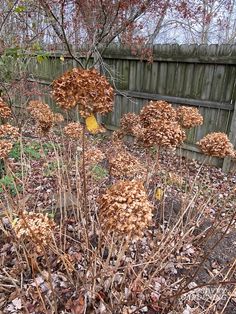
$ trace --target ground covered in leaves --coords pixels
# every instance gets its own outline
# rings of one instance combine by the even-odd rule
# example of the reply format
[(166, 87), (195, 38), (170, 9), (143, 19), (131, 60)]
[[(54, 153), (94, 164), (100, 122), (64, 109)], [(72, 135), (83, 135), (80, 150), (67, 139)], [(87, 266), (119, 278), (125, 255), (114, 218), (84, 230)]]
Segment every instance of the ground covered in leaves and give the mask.
[[(219, 169), (180, 157), (173, 152), (162, 152), (158, 153), (154, 150), (147, 152), (139, 147), (127, 142), (124, 149), (137, 159), (147, 171), (145, 183), (149, 199), (154, 206), (152, 221), (141, 240), (132, 242), (125, 248), (113, 239), (113, 248), (95, 231), (99, 224), (97, 217), (99, 196), (118, 179), (125, 179), (125, 177), (116, 178), (110, 175), (110, 165), (106, 158), (88, 167), (87, 172), (87, 197), (89, 212), (89, 229), (84, 233), (84, 221), (79, 221), (81, 206), (81, 183), (83, 176), (79, 169), (80, 147), (74, 142), (55, 134), (48, 138), (39, 138), (33, 131), (24, 134), (21, 141), (15, 145), (7, 162), (8, 170), (0, 180), (1, 205), (0, 272), (0, 313), (71, 313), (75, 314), (90, 313), (213, 313), (236, 313), (235, 267), (236, 231), (235, 204), (236, 206), (236, 173), (225, 174)], [(55, 222), (51, 245), (37, 246), (29, 241), (20, 241), (15, 235), (15, 227), (20, 220), (22, 209), (26, 212), (43, 213)], [(99, 148), (106, 157), (114, 153), (109, 136), (97, 135), (89, 138), (88, 159), (92, 158), (93, 154), (92, 148)]]

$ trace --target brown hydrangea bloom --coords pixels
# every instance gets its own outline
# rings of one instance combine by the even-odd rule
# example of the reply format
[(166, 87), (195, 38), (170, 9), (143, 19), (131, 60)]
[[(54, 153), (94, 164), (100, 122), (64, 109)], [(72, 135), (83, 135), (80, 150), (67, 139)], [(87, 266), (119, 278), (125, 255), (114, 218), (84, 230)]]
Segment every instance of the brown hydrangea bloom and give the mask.
[(151, 147), (155, 145), (165, 148), (176, 148), (176, 147), (181, 145), (185, 139), (186, 137), (185, 133), (177, 122), (163, 120), (159, 120), (157, 121), (152, 123), (149, 127), (144, 129), (144, 133), (140, 136), (138, 140), (146, 147)]
[(183, 128), (187, 129), (201, 125), (203, 122), (203, 118), (198, 109), (197, 108), (182, 106), (176, 109), (177, 115), (177, 119), (179, 123)]
[(142, 182), (138, 181), (119, 181), (108, 189), (105, 194), (102, 195), (99, 202), (100, 204), (99, 217), (102, 229), (105, 234), (110, 234), (114, 233), (117, 237), (124, 237), (130, 235), (132, 239), (138, 238), (142, 237), (144, 231), (148, 226), (152, 218), (152, 213), (153, 207), (149, 201)]
[(38, 130), (43, 133), (47, 133), (51, 128), (53, 126), (54, 120), (54, 115), (49, 106), (48, 105), (37, 100), (35, 101), (30, 101), (29, 105), (28, 106), (28, 110), (37, 123)]
[(219, 132), (214, 132), (207, 135), (197, 143), (199, 146), (201, 151), (205, 154), (209, 156), (222, 157), (231, 156), (233, 157), (235, 153), (233, 145), (230, 142), (227, 135), (225, 133)]
[(12, 115), (12, 111), (11, 110), (6, 104), (0, 96), (0, 117), (5, 119), (10, 117)]
[(54, 115), (54, 119), (53, 119), (55, 124), (56, 122), (58, 124), (63, 122), (64, 120), (64, 119), (63, 115), (59, 113), (55, 113)]
[(64, 131), (65, 135), (66, 135), (72, 139), (76, 140), (81, 139), (83, 131), (83, 128), (79, 122), (71, 122), (73, 123), (69, 123), (66, 127), (65, 125)]
[(6, 140), (0, 140), (0, 159), (5, 158), (7, 157), (11, 150), (13, 146), (13, 145), (10, 141)]
[(48, 216), (41, 213), (27, 212), (26, 211), (23, 213), (23, 217), (19, 219), (14, 227), (14, 229), (18, 238), (24, 240), (29, 241), (37, 246), (43, 245), (47, 245), (51, 242), (53, 229), (54, 229), (55, 225), (54, 221), (48, 217)]
[(176, 119), (176, 111), (172, 106), (172, 105), (164, 101), (151, 101), (145, 105), (142, 109), (140, 113), (140, 120), (144, 127), (148, 127), (149, 126), (157, 120), (162, 120), (175, 121)]
[(110, 167), (110, 175), (120, 179), (125, 178), (132, 179), (136, 177), (137, 178), (142, 178), (146, 173), (145, 167), (142, 166), (138, 159), (125, 150), (117, 150), (111, 154), (108, 158), (109, 163)]
[(85, 70), (78, 68), (74, 68), (64, 74), (53, 82), (53, 91), (52, 93), (56, 101), (60, 107), (67, 110), (73, 108), (78, 105), (81, 116), (85, 118), (89, 116), (93, 113), (98, 113), (103, 114), (108, 112), (112, 110), (113, 106), (114, 91), (113, 89), (104, 76), (102, 76), (95, 70)]
[(134, 113), (126, 113), (128, 114), (124, 114), (120, 121), (120, 125), (122, 132), (128, 135), (131, 135), (138, 136), (142, 129), (140, 118), (140, 116)]
[(99, 149), (95, 147), (87, 147), (85, 151), (85, 163), (86, 167), (90, 167), (97, 164), (98, 163), (105, 159), (105, 154)]
[(111, 138), (111, 141), (117, 145), (122, 145), (122, 140), (125, 135), (122, 130), (115, 130), (117, 131), (113, 131)]
[(4, 138), (9, 138), (13, 139), (18, 137), (20, 136), (19, 131), (19, 129), (9, 124), (4, 124), (0, 126), (0, 137), (2, 138), (6, 137)]

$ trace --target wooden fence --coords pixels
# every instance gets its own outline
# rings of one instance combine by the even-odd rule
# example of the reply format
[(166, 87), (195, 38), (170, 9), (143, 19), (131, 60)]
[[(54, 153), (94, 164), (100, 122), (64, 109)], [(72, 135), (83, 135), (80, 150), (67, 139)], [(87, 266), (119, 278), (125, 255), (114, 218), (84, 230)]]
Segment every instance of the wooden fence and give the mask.
[[(235, 146), (236, 144), (236, 46), (228, 45), (219, 46), (214, 44), (209, 46), (203, 45), (155, 45), (153, 49), (153, 62), (142, 61), (138, 56), (132, 55), (129, 49), (122, 48), (109, 48), (104, 55), (104, 72), (116, 89), (115, 108), (113, 112), (104, 117), (103, 121), (108, 129), (116, 129), (123, 114), (130, 112), (139, 112), (146, 101), (163, 99), (175, 105), (186, 105), (198, 107), (204, 118), (204, 125), (188, 131), (186, 143), (183, 145), (182, 154), (191, 158), (203, 159), (196, 145), (197, 141), (210, 132), (219, 131), (227, 133)], [(62, 53), (55, 53), (41, 63), (31, 63), (31, 70), (34, 75), (34, 79), (42, 84), (48, 84), (61, 73), (76, 66), (75, 62), (68, 56), (64, 54), (64, 61), (59, 60)], [(220, 166), (226, 171), (235, 167), (235, 163), (231, 162), (229, 158), (217, 159), (213, 158), (211, 162)], [(46, 101), (53, 105), (51, 98), (45, 94)]]

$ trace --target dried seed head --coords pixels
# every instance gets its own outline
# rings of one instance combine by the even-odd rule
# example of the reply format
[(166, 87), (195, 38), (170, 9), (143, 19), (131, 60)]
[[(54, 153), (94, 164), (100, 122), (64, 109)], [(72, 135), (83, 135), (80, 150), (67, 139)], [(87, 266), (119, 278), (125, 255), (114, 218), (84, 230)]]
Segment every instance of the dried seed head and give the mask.
[(5, 119), (11, 117), (12, 113), (12, 111), (11, 110), (3, 100), (0, 96), (0, 117)]
[(65, 135), (66, 135), (72, 139), (77, 140), (78, 140), (82, 138), (83, 128), (79, 122), (71, 122), (73, 123), (69, 123), (64, 129), (64, 131)]
[(4, 124), (0, 126), (0, 138), (13, 139), (15, 139), (19, 137), (20, 136), (19, 131), (19, 129), (9, 124)]
[(158, 120), (176, 121), (176, 111), (172, 106), (172, 105), (164, 101), (151, 101), (145, 105), (142, 109), (140, 113), (140, 119), (142, 124), (145, 128), (156, 122)]
[(48, 216), (41, 213), (26, 212), (26, 210), (23, 214), (23, 217), (19, 219), (14, 227), (15, 233), (16, 231), (16, 236), (20, 239), (32, 242), (33, 243), (37, 246), (42, 244), (43, 245), (47, 245), (51, 242), (53, 229), (54, 229), (55, 225), (54, 221), (48, 217)]
[(100, 162), (105, 159), (105, 154), (99, 149), (95, 147), (90, 147), (88, 146), (85, 151), (85, 165), (86, 167), (90, 167), (95, 165), (99, 163)]
[(64, 119), (63, 115), (59, 113), (55, 113), (54, 116), (54, 123), (59, 124), (63, 122), (64, 120)]
[(28, 108), (27, 108), (34, 120), (36, 120), (37, 124), (37, 127), (39, 132), (44, 134), (48, 133), (53, 125), (54, 121), (54, 115), (49, 106), (46, 104), (36, 100), (37, 101), (30, 101)]
[(225, 133), (219, 132), (214, 132), (207, 135), (197, 143), (199, 146), (201, 151), (205, 154), (209, 156), (222, 157), (230, 156), (234, 157), (235, 155), (234, 147), (233, 146), (230, 142), (227, 135)]
[(123, 149), (117, 148), (116, 150), (112, 152), (108, 158), (108, 159), (110, 166), (110, 175), (117, 178), (122, 179), (131, 179), (138, 178), (140, 179), (144, 177), (146, 173), (146, 169), (141, 164), (137, 158), (133, 156), (128, 152)]
[(122, 146), (123, 144), (122, 140), (125, 135), (122, 130), (117, 130), (113, 132), (111, 138), (112, 143), (117, 146)]
[(120, 121), (120, 123), (121, 129), (124, 134), (129, 135), (138, 136), (142, 128), (140, 118), (140, 116), (135, 114), (136, 113), (126, 113), (128, 114), (124, 114)]
[(11, 150), (13, 146), (12, 143), (7, 140), (0, 140), (0, 159), (5, 158), (7, 157)]
[(113, 89), (104, 76), (102, 76), (95, 70), (86, 70), (75, 68), (64, 74), (53, 82), (53, 91), (52, 93), (56, 101), (60, 107), (67, 110), (73, 108), (78, 105), (81, 116), (85, 118), (91, 116), (92, 113), (98, 113), (103, 114), (111, 111), (113, 107), (113, 103), (114, 93)]
[(188, 129), (196, 126), (202, 125), (203, 121), (203, 117), (202, 116), (197, 108), (183, 106), (176, 108), (177, 115), (177, 119), (182, 128)]
[(154, 122), (148, 127), (144, 129), (144, 133), (140, 136), (138, 140), (145, 146), (147, 147), (151, 147), (155, 145), (165, 148), (173, 149), (182, 144), (186, 137), (185, 133), (177, 122), (172, 121), (160, 120), (156, 120), (158, 121)]
[(102, 195), (99, 202), (100, 204), (99, 217), (102, 228), (105, 234), (110, 234), (114, 233), (118, 238), (130, 235), (132, 239), (143, 237), (143, 232), (148, 226), (152, 218), (152, 213), (153, 207), (148, 200), (142, 181), (119, 181), (107, 190), (105, 194)]

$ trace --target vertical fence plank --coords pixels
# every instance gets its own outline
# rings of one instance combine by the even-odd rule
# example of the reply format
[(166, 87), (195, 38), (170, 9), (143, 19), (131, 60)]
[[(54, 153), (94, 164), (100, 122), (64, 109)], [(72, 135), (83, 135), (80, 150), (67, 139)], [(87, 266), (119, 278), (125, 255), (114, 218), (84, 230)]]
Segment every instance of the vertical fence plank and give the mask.
[[(236, 144), (236, 102), (234, 102), (234, 110), (231, 123), (229, 135), (229, 138), (234, 146), (235, 148)], [(224, 159), (223, 166), (222, 168), (224, 172), (229, 172), (231, 165), (232, 158), (231, 157), (227, 157), (225, 158)]]

